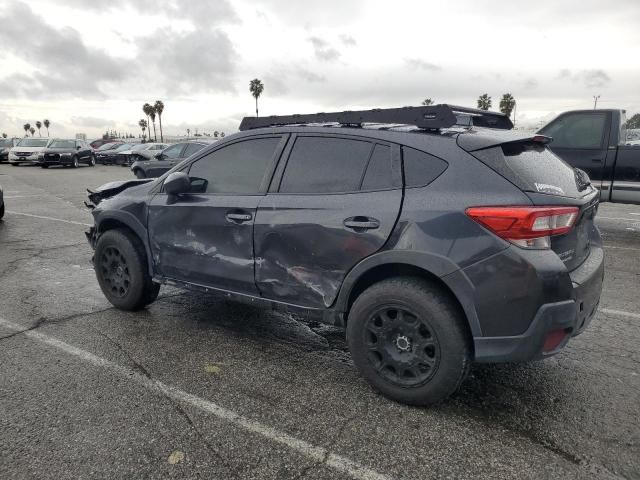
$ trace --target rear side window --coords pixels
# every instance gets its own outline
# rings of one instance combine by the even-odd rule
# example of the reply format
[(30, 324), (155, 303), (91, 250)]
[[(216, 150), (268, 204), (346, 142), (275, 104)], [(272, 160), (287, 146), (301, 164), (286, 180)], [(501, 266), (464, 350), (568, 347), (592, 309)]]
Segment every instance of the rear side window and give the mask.
[(372, 143), (365, 141), (328, 137), (298, 137), (290, 154), (280, 186), (279, 191), (283, 193), (321, 193), (358, 191), (372, 150)]
[(172, 159), (179, 158), (181, 152), (183, 148), (184, 144), (177, 144), (167, 148), (167, 149), (162, 152), (165, 158)]
[(551, 148), (570, 148), (579, 149), (600, 148), (603, 143), (607, 117), (606, 113), (577, 112), (564, 115), (553, 122), (539, 132), (554, 139), (551, 144)]
[(364, 177), (361, 188), (363, 190), (372, 190), (394, 188), (393, 179), (393, 172), (391, 154), (391, 150), (388, 146), (377, 144), (374, 149), (368, 164), (367, 170)]
[(445, 161), (421, 151), (407, 147), (403, 147), (403, 156), (405, 183), (406, 187), (414, 187), (427, 185), (437, 178), (446, 169), (448, 165)]
[(513, 183), (522, 190), (559, 196), (578, 198), (590, 192), (591, 188), (579, 192), (574, 169), (542, 144), (531, 142), (515, 142), (492, 148), (473, 152), (472, 154)]

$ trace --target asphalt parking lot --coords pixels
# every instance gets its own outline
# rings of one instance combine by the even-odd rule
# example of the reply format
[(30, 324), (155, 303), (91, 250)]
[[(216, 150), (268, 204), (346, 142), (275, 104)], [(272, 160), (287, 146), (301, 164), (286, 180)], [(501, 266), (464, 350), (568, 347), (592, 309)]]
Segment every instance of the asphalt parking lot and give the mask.
[(306, 320), (169, 288), (161, 290), (161, 298), (144, 312), (128, 313), (113, 309), (99, 290), (90, 262), (92, 253), (83, 234), (92, 218), (83, 204), (85, 188), (133, 176), (126, 168), (105, 166), (48, 170), (0, 165), (0, 183), (4, 188), (7, 213), (0, 227), (0, 478), (247, 478), (264, 479), (305, 478), (408, 479), (449, 478), (640, 478), (640, 206), (602, 204), (598, 221), (605, 240), (607, 273), (600, 311), (588, 329), (555, 358), (530, 364), (475, 367), (459, 392), (449, 402), (428, 410), (398, 405), (374, 393), (353, 368), (341, 331)]

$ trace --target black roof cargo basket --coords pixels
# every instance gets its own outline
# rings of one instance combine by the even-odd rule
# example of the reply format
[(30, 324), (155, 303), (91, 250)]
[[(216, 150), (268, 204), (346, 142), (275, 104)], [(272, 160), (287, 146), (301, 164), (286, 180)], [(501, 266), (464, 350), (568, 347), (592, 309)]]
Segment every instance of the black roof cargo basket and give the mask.
[(240, 124), (240, 131), (272, 126), (336, 123), (341, 125), (358, 127), (365, 123), (386, 124), (413, 125), (419, 128), (432, 130), (449, 128), (457, 125), (462, 126), (468, 126), (472, 125), (507, 130), (514, 127), (509, 117), (501, 113), (444, 104), (439, 105), (353, 111), (261, 117), (245, 117)]

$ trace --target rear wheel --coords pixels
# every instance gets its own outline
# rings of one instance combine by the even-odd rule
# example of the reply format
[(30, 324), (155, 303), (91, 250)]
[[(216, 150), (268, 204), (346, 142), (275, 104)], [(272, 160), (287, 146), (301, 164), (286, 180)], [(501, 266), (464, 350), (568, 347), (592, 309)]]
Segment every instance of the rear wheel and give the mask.
[(43, 164), (42, 163), (41, 168), (46, 169), (50, 166), (49, 165)]
[(89, 166), (94, 167), (96, 164), (96, 160), (95, 155), (92, 154), (90, 157)]
[(17, 163), (11, 163), (11, 165), (15, 167), (20, 165)]
[(136, 169), (134, 173), (135, 173), (135, 175), (138, 179), (142, 179), (146, 178), (146, 176), (143, 170), (139, 169)]
[(457, 390), (468, 372), (471, 361), (470, 341), (459, 308), (445, 291), (418, 278), (403, 277), (384, 280), (368, 288), (355, 301), (348, 316), (347, 339), (354, 363), (366, 380), (376, 389), (393, 400), (412, 405), (431, 405), (443, 400)]
[(94, 263), (97, 279), (102, 290), (109, 302), (119, 309), (131, 311), (138, 310), (155, 301), (159, 293), (160, 285), (152, 281), (147, 268), (147, 262), (143, 246), (139, 239), (129, 232), (122, 230), (109, 230), (100, 236), (96, 245)]
[(5, 211), (5, 207), (3, 202), (0, 206), (0, 220), (4, 217)]

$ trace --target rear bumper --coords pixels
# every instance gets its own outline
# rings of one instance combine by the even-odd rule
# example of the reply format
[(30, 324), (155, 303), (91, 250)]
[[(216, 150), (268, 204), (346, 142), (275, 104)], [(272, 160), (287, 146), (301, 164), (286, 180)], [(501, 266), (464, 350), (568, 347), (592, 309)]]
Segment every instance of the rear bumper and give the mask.
[[(474, 337), (475, 361), (483, 363), (512, 362), (536, 360), (551, 356), (559, 352), (568, 342), (570, 338), (583, 332), (594, 317), (600, 300), (604, 275), (604, 255), (601, 247), (593, 247), (589, 258), (579, 267), (570, 274), (573, 287), (572, 298), (564, 301), (544, 304), (539, 308), (528, 329), (521, 335), (497, 337)], [(560, 343), (551, 350), (545, 350), (545, 341), (550, 333), (563, 329), (566, 334)]]

